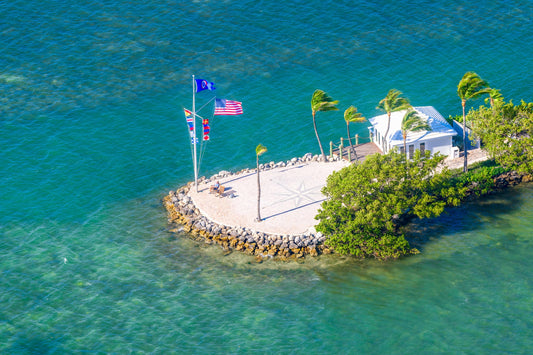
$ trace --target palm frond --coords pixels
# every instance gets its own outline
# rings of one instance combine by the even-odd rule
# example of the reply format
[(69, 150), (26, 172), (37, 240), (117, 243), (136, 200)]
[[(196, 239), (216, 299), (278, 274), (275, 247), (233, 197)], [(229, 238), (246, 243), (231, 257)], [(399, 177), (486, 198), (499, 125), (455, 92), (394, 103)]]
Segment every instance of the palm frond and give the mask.
[(345, 110), (344, 114), (344, 118), (347, 123), (351, 122), (354, 123), (363, 122), (367, 119), (359, 112), (357, 112), (357, 108), (355, 106), (351, 106)]
[(339, 102), (338, 100), (334, 100), (325, 92), (323, 90), (317, 89), (313, 94), (311, 102), (311, 107), (313, 112), (339, 110), (336, 106)]
[(403, 118), (401, 123), (401, 127), (402, 133), (422, 131), (431, 131), (431, 126), (420, 116), (416, 110), (412, 109), (407, 111)]
[(264, 145), (260, 144), (256, 147), (256, 155), (259, 156), (267, 152), (267, 148)]
[(490, 103), (492, 107), (495, 103), (503, 102), (504, 100), (504, 98), (499, 89), (491, 88), (488, 94), (489, 94), (489, 97), (486, 98), (485, 101), (486, 104)]
[(466, 72), (459, 83), (457, 92), (459, 97), (463, 100), (467, 100), (474, 99), (478, 97), (483, 94), (490, 93), (491, 88), (490, 88), (488, 83), (484, 80), (477, 74), (474, 72)]
[(387, 93), (386, 97), (381, 100), (378, 105), (377, 108), (389, 113), (406, 109), (411, 106), (407, 98), (401, 96), (402, 92), (396, 89), (392, 89)]

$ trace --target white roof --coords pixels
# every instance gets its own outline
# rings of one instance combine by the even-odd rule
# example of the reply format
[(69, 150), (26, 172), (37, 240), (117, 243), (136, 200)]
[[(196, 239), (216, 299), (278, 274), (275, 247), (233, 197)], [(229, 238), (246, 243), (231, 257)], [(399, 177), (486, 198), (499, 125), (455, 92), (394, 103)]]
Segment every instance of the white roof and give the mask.
[[(457, 132), (453, 129), (439, 112), (433, 106), (424, 106), (420, 107), (413, 107), (425, 121), (426, 119), (432, 130), (430, 131), (409, 132), (406, 141), (407, 143), (416, 141), (420, 139), (427, 140), (440, 137), (457, 135)], [(403, 144), (403, 137), (401, 131), (401, 122), (407, 110), (391, 112), (390, 128), (387, 139), (392, 145)], [(372, 126), (382, 135), (386, 134), (387, 124), (388, 117), (386, 113), (385, 114), (368, 119)]]

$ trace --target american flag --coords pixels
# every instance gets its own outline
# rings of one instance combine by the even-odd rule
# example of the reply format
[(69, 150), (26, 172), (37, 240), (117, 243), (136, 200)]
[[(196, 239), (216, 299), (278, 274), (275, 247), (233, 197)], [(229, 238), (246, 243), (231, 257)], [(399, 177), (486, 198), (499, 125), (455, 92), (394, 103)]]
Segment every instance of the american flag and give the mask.
[(216, 99), (215, 102), (215, 110), (214, 115), (238, 115), (243, 114), (242, 104), (241, 102), (223, 99)]

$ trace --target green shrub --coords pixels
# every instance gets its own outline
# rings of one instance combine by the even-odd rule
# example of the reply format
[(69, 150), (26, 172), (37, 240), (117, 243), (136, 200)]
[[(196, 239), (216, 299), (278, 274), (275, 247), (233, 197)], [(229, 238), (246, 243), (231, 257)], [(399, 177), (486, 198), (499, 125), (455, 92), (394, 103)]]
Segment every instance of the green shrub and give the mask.
[(367, 157), (363, 163), (349, 166), (329, 176), (323, 192), (328, 198), (323, 202), (316, 218), (320, 221), (315, 228), (326, 236), (326, 244), (342, 254), (349, 254), (360, 258), (373, 257), (380, 259), (396, 258), (418, 251), (410, 247), (403, 234), (399, 233), (399, 227), (412, 217), (428, 218), (440, 215), (446, 206), (458, 205), (465, 195), (466, 188), (454, 186), (447, 170), (437, 173), (436, 168), (443, 158), (440, 154), (430, 157), (428, 152), (423, 156), (418, 150), (412, 160), (406, 160), (404, 155), (393, 151), (385, 155), (377, 154)]
[(455, 179), (455, 184), (468, 188), (468, 190), (476, 196), (481, 196), (486, 194), (492, 191), (494, 187), (494, 178), (499, 175), (504, 173), (509, 170), (499, 166), (481, 166), (477, 168), (472, 170), (471, 170), (464, 174), (458, 175)]

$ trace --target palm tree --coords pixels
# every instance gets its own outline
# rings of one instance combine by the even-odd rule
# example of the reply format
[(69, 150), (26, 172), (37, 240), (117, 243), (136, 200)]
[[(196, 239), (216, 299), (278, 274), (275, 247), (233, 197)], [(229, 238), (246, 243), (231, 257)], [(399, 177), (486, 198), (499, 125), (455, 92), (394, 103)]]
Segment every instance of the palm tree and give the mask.
[(411, 132), (424, 131), (429, 131), (432, 129), (429, 125), (418, 113), (415, 109), (411, 108), (406, 111), (406, 112), (402, 120), (401, 125), (401, 130), (403, 138), (403, 143), (404, 151), (407, 158), (406, 142), (407, 134)]
[(356, 152), (352, 144), (350, 131), (349, 128), (349, 123), (351, 122), (355, 123), (364, 122), (367, 118), (363, 117), (361, 113), (357, 112), (357, 108), (353, 106), (350, 106), (349, 108), (345, 110), (344, 115), (344, 120), (346, 121), (347, 127), (347, 131), (349, 142), (351, 149), (355, 156), (356, 161), (358, 160)]
[(479, 75), (473, 72), (466, 72), (463, 77), (459, 83), (457, 93), (461, 100), (463, 116), (463, 133), (464, 155), (464, 163), (463, 172), (467, 172), (467, 153), (466, 130), (466, 117), (465, 108), (467, 100), (474, 99), (485, 93), (489, 93), (491, 89), (489, 87), (488, 83), (482, 79)]
[(313, 122), (315, 132), (319, 145), (321, 152), (322, 158), (325, 159), (325, 155), (317, 130), (315, 116), (317, 111), (328, 111), (339, 110), (335, 105), (337, 105), (339, 101), (333, 99), (323, 91), (318, 89), (313, 93), (311, 103)]
[(485, 99), (485, 104), (490, 103), (491, 108), (494, 108), (495, 104), (504, 101), (504, 98), (499, 89), (490, 88), (489, 95), (490, 96)]
[(261, 144), (259, 144), (256, 148), (256, 152), (257, 172), (257, 183), (258, 187), (257, 208), (257, 221), (260, 222), (262, 221), (260, 213), (260, 198), (261, 194), (260, 181), (260, 177), (259, 170), (260, 172), (259, 163), (259, 156), (267, 152), (267, 148)]
[(407, 98), (401, 97), (402, 93), (401, 91), (394, 89), (390, 89), (386, 97), (379, 102), (377, 108), (382, 110), (386, 112), (388, 116), (387, 128), (384, 136), (385, 140), (384, 150), (385, 154), (387, 150), (386, 147), (386, 143), (387, 137), (390, 127), (390, 123), (391, 113), (396, 111), (400, 111), (409, 108), (410, 106), (409, 100)]

